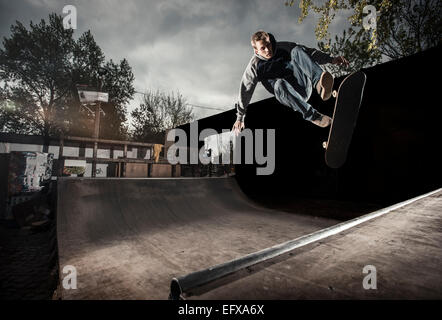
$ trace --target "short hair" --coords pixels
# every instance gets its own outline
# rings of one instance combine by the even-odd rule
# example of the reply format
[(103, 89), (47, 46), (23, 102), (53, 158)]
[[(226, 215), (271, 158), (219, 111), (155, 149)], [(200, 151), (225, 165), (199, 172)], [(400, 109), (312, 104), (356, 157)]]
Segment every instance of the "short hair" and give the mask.
[(268, 42), (270, 39), (270, 37), (268, 33), (264, 31), (260, 30), (259, 30), (252, 35), (251, 39), (251, 43), (252, 47), (256, 49), (255, 43), (258, 41), (265, 40)]

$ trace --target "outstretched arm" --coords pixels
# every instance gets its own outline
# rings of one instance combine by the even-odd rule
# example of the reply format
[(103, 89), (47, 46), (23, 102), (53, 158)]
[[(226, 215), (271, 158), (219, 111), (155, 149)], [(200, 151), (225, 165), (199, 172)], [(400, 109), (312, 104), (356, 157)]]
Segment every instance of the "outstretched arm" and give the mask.
[(241, 81), (239, 92), (238, 102), (236, 105), (237, 114), (237, 118), (235, 123), (232, 129), (237, 135), (244, 127), (244, 120), (246, 113), (248, 104), (249, 104), (256, 86), (257, 82), (257, 76), (256, 67), (253, 62), (253, 58), (252, 58), (243, 74)]
[(309, 56), (315, 61), (319, 64), (321, 65), (329, 63), (332, 63), (333, 59), (330, 55), (319, 50), (314, 48), (310, 48), (303, 45), (297, 45), (303, 47)]
[(328, 54), (316, 49), (303, 46), (312, 59), (316, 61), (319, 65), (330, 63), (337, 65), (342, 65), (347, 66), (349, 65), (349, 61), (342, 56), (334, 57), (333, 57)]

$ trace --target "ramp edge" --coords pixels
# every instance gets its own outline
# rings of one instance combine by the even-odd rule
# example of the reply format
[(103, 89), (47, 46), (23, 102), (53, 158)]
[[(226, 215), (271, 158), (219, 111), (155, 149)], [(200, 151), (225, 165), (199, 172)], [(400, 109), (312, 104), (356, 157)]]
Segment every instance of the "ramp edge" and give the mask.
[(223, 277), (234, 273), (246, 268), (276, 257), (293, 250), (339, 233), (366, 222), (384, 215), (390, 212), (442, 191), (442, 188), (440, 188), (424, 194), (356, 218), (312, 233), (247, 255), (239, 258), (179, 277), (173, 278), (171, 282), (169, 298), (174, 300), (183, 299), (187, 296), (191, 296), (190, 291), (196, 288), (201, 287)]

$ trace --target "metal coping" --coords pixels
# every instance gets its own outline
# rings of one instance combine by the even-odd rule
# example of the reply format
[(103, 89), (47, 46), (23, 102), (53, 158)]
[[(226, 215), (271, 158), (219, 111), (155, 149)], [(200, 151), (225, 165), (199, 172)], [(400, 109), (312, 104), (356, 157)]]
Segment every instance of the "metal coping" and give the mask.
[(171, 279), (169, 299), (177, 300), (184, 299), (184, 295), (194, 288), (200, 287), (221, 278), (234, 273), (251, 266), (278, 256), (298, 248), (347, 230), (353, 227), (386, 214), (392, 211), (405, 206), (421, 199), (442, 191), (442, 187), (433, 191), (367, 214), (356, 218), (312, 233), (247, 255), (239, 258), (179, 277)]

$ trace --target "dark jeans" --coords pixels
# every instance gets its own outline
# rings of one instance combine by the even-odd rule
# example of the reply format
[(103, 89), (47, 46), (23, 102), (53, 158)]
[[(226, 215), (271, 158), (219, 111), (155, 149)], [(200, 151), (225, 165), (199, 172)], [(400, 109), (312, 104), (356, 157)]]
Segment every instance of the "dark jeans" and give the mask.
[(291, 53), (291, 57), (290, 66), (293, 71), (293, 76), (285, 79), (279, 79), (275, 82), (274, 87), (275, 96), (278, 101), (283, 104), (302, 114), (304, 119), (310, 121), (318, 119), (320, 115), (308, 102), (314, 88), (319, 80), (323, 70), (304, 50), (303, 48), (298, 46), (293, 49)]

